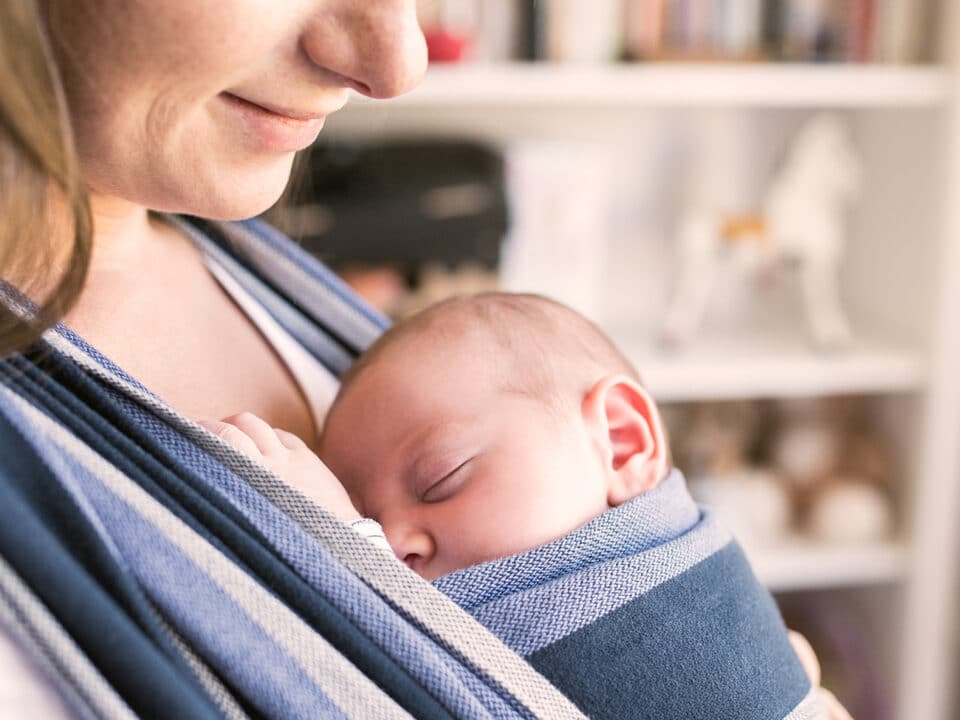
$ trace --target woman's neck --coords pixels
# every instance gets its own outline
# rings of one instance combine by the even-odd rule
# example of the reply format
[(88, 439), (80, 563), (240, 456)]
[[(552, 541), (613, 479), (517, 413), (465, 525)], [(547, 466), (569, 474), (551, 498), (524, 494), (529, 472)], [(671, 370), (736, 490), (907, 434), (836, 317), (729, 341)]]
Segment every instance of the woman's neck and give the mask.
[(137, 261), (156, 251), (157, 241), (169, 240), (174, 231), (165, 222), (150, 213), (146, 207), (114, 196), (91, 194), (90, 205), (94, 231), (91, 271), (106, 270), (116, 271), (123, 269), (140, 271), (146, 266)]
[(124, 245), (137, 244), (149, 238), (151, 231), (148, 212), (146, 208), (126, 200), (112, 196), (90, 194), (90, 205), (94, 228), (94, 242), (95, 250), (109, 251)]

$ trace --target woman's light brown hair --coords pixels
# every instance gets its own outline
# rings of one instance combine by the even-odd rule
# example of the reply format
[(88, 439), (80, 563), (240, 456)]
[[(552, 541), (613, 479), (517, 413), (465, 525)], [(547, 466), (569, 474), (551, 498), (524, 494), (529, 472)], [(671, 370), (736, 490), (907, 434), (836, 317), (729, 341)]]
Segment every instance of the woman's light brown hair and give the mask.
[[(1, 0), (0, 5), (0, 279), (31, 299), (37, 305), (28, 311), (8, 301), (0, 301), (0, 357), (23, 348), (64, 315), (81, 291), (88, 267), (92, 241), (92, 223), (87, 195), (82, 183), (61, 83), (35, 0)], [(6, 287), (0, 287), (3, 296), (7, 296)]]

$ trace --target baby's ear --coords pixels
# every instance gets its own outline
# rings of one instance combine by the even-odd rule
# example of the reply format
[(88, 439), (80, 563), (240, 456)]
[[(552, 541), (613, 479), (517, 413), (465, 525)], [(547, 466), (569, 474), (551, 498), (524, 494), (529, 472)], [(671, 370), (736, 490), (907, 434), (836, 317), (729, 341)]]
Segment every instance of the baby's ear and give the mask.
[(599, 446), (607, 482), (609, 506), (617, 506), (654, 487), (662, 480), (666, 472), (668, 455), (665, 436), (657, 407), (645, 389), (636, 381), (626, 375), (611, 375), (598, 380), (584, 398), (583, 407), (584, 420)]

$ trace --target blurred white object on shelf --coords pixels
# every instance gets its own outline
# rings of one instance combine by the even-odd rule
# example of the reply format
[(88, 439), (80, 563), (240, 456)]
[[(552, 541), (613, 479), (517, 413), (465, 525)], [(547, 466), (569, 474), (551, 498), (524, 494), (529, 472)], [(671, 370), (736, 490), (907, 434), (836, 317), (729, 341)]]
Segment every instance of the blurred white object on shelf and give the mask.
[(621, 23), (623, 8), (620, 0), (540, 0), (545, 19), (546, 60), (558, 62), (609, 62), (615, 60), (621, 45)]
[(774, 473), (762, 468), (744, 467), (739, 471), (726, 476), (704, 477), (691, 482), (691, 492), (697, 500), (715, 512), (720, 520), (746, 548), (765, 548), (781, 544), (787, 536), (792, 518), (791, 499), (784, 485)]
[(833, 115), (820, 115), (807, 122), (789, 149), (784, 164), (763, 200), (759, 214), (742, 214), (700, 197), (681, 220), (678, 233), (679, 264), (676, 288), (661, 329), (664, 342), (671, 346), (686, 346), (699, 328), (724, 254), (739, 261), (723, 267), (740, 274), (760, 272), (770, 276), (787, 261), (798, 262), (805, 308), (814, 342), (820, 349), (833, 349), (850, 344), (850, 326), (840, 304), (839, 268), (846, 242), (846, 209), (859, 190), (861, 171), (843, 123)]
[(842, 544), (868, 544), (888, 540), (893, 533), (894, 521), (890, 501), (876, 485), (853, 478), (840, 478), (818, 491), (813, 500), (807, 521), (807, 533), (812, 538), (825, 543)]
[(571, 143), (530, 142), (511, 145), (506, 152), (507, 178), (510, 199), (511, 225), (505, 243), (501, 263), (501, 283), (504, 290), (544, 294), (573, 307), (589, 317), (595, 317), (603, 298), (609, 211), (612, 156), (608, 146)]

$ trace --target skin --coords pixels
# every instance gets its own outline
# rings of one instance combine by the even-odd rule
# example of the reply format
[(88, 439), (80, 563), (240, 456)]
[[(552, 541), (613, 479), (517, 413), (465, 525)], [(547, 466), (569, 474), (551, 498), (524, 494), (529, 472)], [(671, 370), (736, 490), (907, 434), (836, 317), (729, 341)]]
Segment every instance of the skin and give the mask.
[(95, 230), (92, 266), (85, 292), (66, 319), (70, 326), (180, 411), (192, 417), (225, 417), (247, 410), (312, 442), (317, 434), (306, 403), (289, 372), (260, 334), (210, 276), (193, 244), (148, 209), (233, 219), (257, 215), (276, 201), (286, 185), (295, 152), (264, 147), (235, 111), (232, 95), (298, 113), (329, 114), (344, 105), (349, 88), (381, 99), (405, 92), (418, 83), (425, 66), (425, 47), (416, 22), (414, 0), (235, 0), (227, 13), (219, 0), (166, 0), (157, 3), (122, 0), (47, 0), (44, 11), (63, 74), (84, 177), (90, 191)]
[[(59, 50), (84, 175), (92, 191), (152, 209), (228, 219), (253, 216), (273, 204), (287, 183), (294, 153), (259, 149), (242, 123), (235, 118), (228, 94), (293, 112), (327, 115), (344, 106), (351, 88), (372, 97), (387, 98), (406, 92), (416, 84), (425, 68), (425, 51), (412, 0), (232, 0), (227, 13), (219, 0), (166, 0), (162, 2), (119, 0), (80, 0), (68, 2), (49, 0), (47, 18)], [(121, 204), (113, 202), (111, 215), (121, 216)]]
[[(528, 549), (562, 536), (608, 509), (654, 486), (665, 473), (665, 439), (654, 403), (632, 379), (614, 375), (600, 376), (579, 403), (560, 416), (536, 400), (502, 391), (491, 359), (475, 337), (449, 353), (425, 352), (409, 345), (385, 353), (355, 381), (328, 416), (322, 444), (323, 462), (299, 439), (248, 413), (204, 425), (348, 522), (362, 517), (357, 508), (380, 522), (397, 557), (427, 580), (454, 570)], [(814, 686), (820, 683), (820, 665), (805, 637), (791, 631), (789, 637)], [(853, 720), (829, 691), (819, 689), (830, 720)]]
[(665, 446), (658, 413), (646, 393), (628, 378), (584, 368), (587, 392), (556, 409), (529, 395), (502, 389), (501, 371), (484, 331), (471, 331), (439, 353), (424, 351), (437, 345), (430, 337), (399, 341), (357, 378), (329, 415), (321, 455), (366, 515), (378, 520), (397, 556), (424, 578), (431, 579), (460, 568), (524, 551), (561, 537), (618, 504), (655, 485), (665, 473)]
[(213, 430), (239, 443), (246, 436), (250, 454), (266, 457), (242, 426), (259, 439), (270, 457), (287, 462), (289, 453), (306, 454), (302, 448), (287, 449), (274, 427), (284, 427), (308, 447), (317, 435), (305, 401), (287, 370), (266, 341), (205, 271), (199, 254), (186, 238), (147, 210), (159, 210), (226, 219), (254, 216), (278, 199), (288, 178), (293, 152), (266, 153), (235, 126), (223, 102), (223, 93), (235, 92), (292, 110), (323, 113), (335, 110), (349, 87), (372, 97), (387, 98), (411, 89), (423, 74), (426, 52), (415, 18), (415, 0), (233, 0), (228, 14), (219, 0), (74, 0), (42, 0), (42, 11), (49, 28), (64, 81), (84, 179), (89, 189), (95, 232), (92, 265), (86, 288), (65, 322), (181, 412), (196, 417), (225, 417)]

